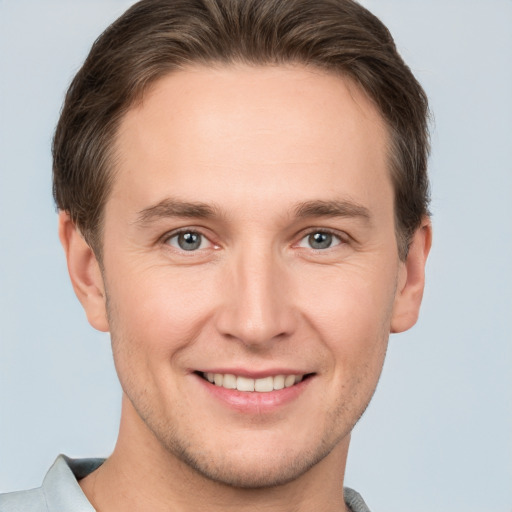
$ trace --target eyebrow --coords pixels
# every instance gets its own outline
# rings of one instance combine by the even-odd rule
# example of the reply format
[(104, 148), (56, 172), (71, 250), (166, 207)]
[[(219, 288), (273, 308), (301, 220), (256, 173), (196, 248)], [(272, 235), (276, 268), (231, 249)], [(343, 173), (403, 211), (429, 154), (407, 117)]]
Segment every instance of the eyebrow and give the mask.
[[(191, 202), (183, 201), (171, 198), (166, 198), (156, 204), (142, 210), (138, 214), (136, 223), (143, 224), (147, 224), (160, 219), (175, 217), (187, 218), (208, 219), (224, 216), (221, 210), (218, 206), (199, 202)], [(365, 207), (354, 202), (346, 200), (312, 200), (298, 203), (293, 210), (294, 214), (296, 218), (320, 217), (339, 217), (360, 218), (369, 224), (371, 218), (370, 211)]]
[(144, 209), (138, 212), (137, 223), (142, 224), (146, 224), (157, 220), (171, 217), (194, 218), (212, 218), (220, 215), (220, 211), (218, 207), (199, 202), (189, 202), (178, 200), (171, 198), (167, 198), (154, 205)]
[(314, 200), (298, 204), (295, 209), (295, 214), (297, 218), (317, 217), (345, 217), (360, 218), (369, 224), (371, 217), (369, 209), (361, 205), (351, 201), (345, 200), (332, 200), (328, 201), (320, 200)]

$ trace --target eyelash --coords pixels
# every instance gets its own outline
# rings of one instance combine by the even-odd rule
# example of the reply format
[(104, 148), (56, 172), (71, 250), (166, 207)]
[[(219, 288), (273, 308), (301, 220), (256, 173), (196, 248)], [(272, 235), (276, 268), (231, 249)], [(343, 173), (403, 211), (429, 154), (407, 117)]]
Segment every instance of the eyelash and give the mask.
[(297, 244), (295, 245), (300, 247), (300, 243), (304, 240), (312, 235), (317, 234), (326, 234), (331, 236), (339, 241), (339, 242), (333, 245), (323, 249), (316, 249), (312, 247), (308, 248), (318, 253), (325, 252), (338, 246), (348, 243), (348, 237), (345, 233), (341, 233), (337, 231), (326, 228), (312, 228), (302, 235)]
[[(209, 248), (218, 248), (218, 246), (206, 235), (199, 229), (187, 227), (169, 233), (162, 237), (162, 241), (164, 244), (181, 253), (192, 255), (197, 252)], [(312, 228), (306, 232), (301, 233), (301, 237), (294, 245), (294, 247), (311, 250), (317, 253), (322, 253), (341, 245), (348, 243), (347, 236), (346, 234), (326, 228)], [(339, 242), (324, 248), (305, 247), (300, 244), (309, 237), (316, 234), (329, 235)], [(184, 234), (190, 234), (200, 236), (200, 245), (199, 247), (188, 250), (170, 243), (171, 240), (175, 239)], [(206, 241), (211, 247), (200, 247)]]
[(186, 234), (198, 235), (201, 239), (200, 245), (203, 245), (204, 241), (207, 241), (213, 248), (216, 245), (210, 240), (211, 239), (199, 230), (200, 229), (191, 228), (183, 228), (167, 234), (163, 237), (162, 242), (167, 245), (174, 249), (184, 253), (188, 253), (192, 254), (200, 250), (200, 248), (191, 250), (184, 249), (178, 246), (178, 248), (170, 243), (171, 240), (176, 239), (181, 235)]

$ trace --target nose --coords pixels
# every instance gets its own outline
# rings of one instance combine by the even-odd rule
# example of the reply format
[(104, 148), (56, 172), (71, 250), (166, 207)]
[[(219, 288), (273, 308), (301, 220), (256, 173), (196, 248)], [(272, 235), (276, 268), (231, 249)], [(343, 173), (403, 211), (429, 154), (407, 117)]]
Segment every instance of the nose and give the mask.
[(285, 264), (269, 250), (246, 250), (231, 263), (224, 274), (222, 307), (218, 311), (216, 319), (217, 329), (223, 336), (235, 339), (255, 351), (268, 349), (275, 342), (289, 337), (296, 329), (298, 316), (293, 304), (293, 289), (291, 275)]

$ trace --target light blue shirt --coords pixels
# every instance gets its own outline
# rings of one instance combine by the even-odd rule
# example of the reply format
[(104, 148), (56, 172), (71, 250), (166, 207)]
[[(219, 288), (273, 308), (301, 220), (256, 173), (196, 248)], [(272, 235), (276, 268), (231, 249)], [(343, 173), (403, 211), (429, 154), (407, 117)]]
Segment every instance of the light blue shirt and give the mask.
[[(0, 512), (96, 512), (85, 496), (78, 483), (79, 479), (83, 478), (96, 469), (103, 463), (105, 459), (71, 459), (61, 454), (53, 464), (44, 478), (42, 486), (38, 488), (24, 491), (19, 491), (0, 495)], [(358, 493), (351, 489), (345, 487), (344, 492), (345, 502), (353, 512), (370, 512), (362, 498)]]
[(34, 489), (9, 493), (0, 495), (0, 512), (95, 512), (95, 510), (87, 499), (76, 480), (84, 477), (96, 469), (103, 463), (104, 459), (71, 459), (63, 455), (59, 456), (46, 474), (41, 487)]

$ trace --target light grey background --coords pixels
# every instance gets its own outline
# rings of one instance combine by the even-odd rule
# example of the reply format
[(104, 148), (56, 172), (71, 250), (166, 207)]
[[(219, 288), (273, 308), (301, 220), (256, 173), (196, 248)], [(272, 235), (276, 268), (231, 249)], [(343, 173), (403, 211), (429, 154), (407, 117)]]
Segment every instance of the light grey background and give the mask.
[[(392, 337), (384, 373), (374, 400), (354, 433), (345, 483), (359, 490), (375, 512), (512, 511), (512, 0), (366, 0), (365, 4), (389, 26), (402, 53), (428, 92), (435, 117), (431, 166), (435, 240), (428, 268), (428, 282), (421, 320), (411, 332)], [(72, 291), (56, 232), (57, 219), (51, 199), (50, 140), (67, 84), (80, 65), (95, 37), (132, 2), (125, 0), (0, 0), (0, 487), (2, 491), (38, 486), (47, 468), (60, 451), (75, 457), (109, 455), (116, 437), (120, 397), (107, 335), (92, 331)]]

